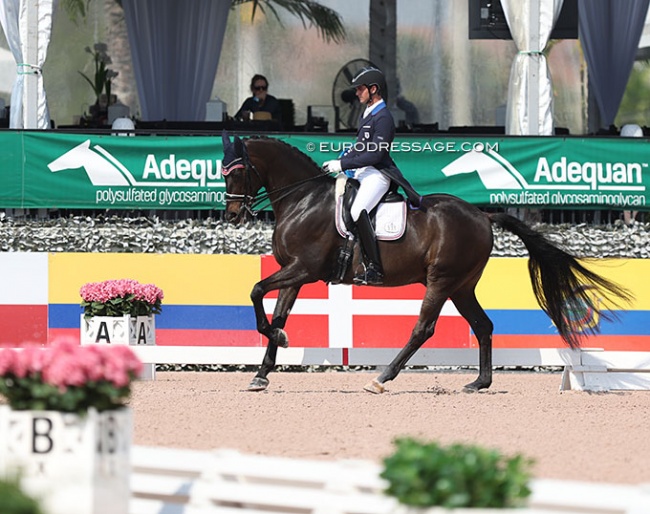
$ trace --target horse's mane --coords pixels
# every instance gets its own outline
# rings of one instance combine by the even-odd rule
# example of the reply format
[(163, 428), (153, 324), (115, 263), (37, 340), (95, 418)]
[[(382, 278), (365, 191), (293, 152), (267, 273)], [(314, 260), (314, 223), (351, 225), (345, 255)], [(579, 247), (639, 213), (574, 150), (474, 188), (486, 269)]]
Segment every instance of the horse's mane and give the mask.
[(313, 174), (322, 174), (321, 167), (309, 156), (297, 148), (282, 140), (261, 135), (255, 135), (247, 138), (243, 141), (249, 140), (253, 141), (257, 140), (262, 141), (266, 141), (285, 147), (290, 150), (291, 154), (297, 157), (297, 159), (306, 165), (307, 167), (312, 168)]

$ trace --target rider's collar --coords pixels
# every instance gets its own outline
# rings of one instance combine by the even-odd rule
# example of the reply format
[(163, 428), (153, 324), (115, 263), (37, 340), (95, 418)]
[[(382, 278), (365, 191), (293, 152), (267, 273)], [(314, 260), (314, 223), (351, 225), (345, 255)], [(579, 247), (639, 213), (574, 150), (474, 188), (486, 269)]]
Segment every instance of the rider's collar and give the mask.
[(381, 100), (375, 104), (365, 109), (363, 118), (366, 118), (371, 115), (374, 115), (381, 110), (386, 107), (386, 104), (384, 100)]

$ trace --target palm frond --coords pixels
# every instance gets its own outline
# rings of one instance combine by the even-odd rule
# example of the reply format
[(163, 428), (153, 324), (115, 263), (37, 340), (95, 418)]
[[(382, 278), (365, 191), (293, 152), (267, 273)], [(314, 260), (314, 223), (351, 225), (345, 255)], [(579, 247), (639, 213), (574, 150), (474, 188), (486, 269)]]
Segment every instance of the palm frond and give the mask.
[[(321, 36), (328, 42), (340, 43), (345, 39), (345, 31), (341, 16), (335, 11), (313, 0), (232, 0), (232, 6), (237, 6), (248, 2), (253, 2), (252, 16), (253, 20), (258, 10), (265, 14), (265, 7), (276, 19), (281, 20), (276, 7), (280, 7), (300, 19), (304, 27), (315, 26)], [(61, 0), (61, 6), (67, 13), (71, 20), (75, 22), (86, 17), (91, 0)], [(121, 0), (114, 1), (121, 5)]]
[(340, 15), (335, 11), (313, 0), (232, 0), (232, 5), (237, 6), (246, 3), (253, 2), (252, 15), (253, 20), (258, 9), (263, 13), (266, 13), (265, 7), (280, 21), (281, 21), (276, 7), (280, 7), (300, 19), (304, 27), (313, 26), (318, 30), (320, 36), (328, 42), (340, 43), (345, 39), (345, 31)]
[(88, 7), (91, 0), (61, 0), (60, 5), (62, 9), (66, 12), (71, 20), (76, 24), (79, 19), (84, 19), (88, 11)]

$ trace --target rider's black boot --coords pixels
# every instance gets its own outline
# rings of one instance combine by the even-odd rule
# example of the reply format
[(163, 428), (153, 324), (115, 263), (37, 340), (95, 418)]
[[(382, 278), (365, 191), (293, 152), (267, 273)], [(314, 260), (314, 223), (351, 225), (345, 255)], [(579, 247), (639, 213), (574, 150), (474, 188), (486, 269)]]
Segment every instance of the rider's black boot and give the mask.
[(384, 276), (379, 254), (379, 250), (374, 230), (367, 211), (363, 209), (356, 224), (357, 229), (362, 251), (364, 264), (364, 269), (360, 272), (356, 274), (353, 280), (355, 284), (364, 285), (382, 285)]

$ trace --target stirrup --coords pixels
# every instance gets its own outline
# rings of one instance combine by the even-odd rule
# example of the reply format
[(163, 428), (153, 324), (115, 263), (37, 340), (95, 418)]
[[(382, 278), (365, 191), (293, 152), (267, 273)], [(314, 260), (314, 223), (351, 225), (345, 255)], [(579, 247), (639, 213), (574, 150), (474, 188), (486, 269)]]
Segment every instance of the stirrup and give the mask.
[(349, 266), (351, 259), (355, 240), (353, 236), (349, 235), (346, 239), (344, 245), (340, 248), (335, 269), (330, 283), (335, 284), (341, 284)]
[(367, 266), (365, 263), (360, 263), (363, 267), (363, 271), (356, 273), (353, 279), (353, 283), (357, 285), (383, 285), (383, 275), (382, 271), (375, 266), (371, 264)]

